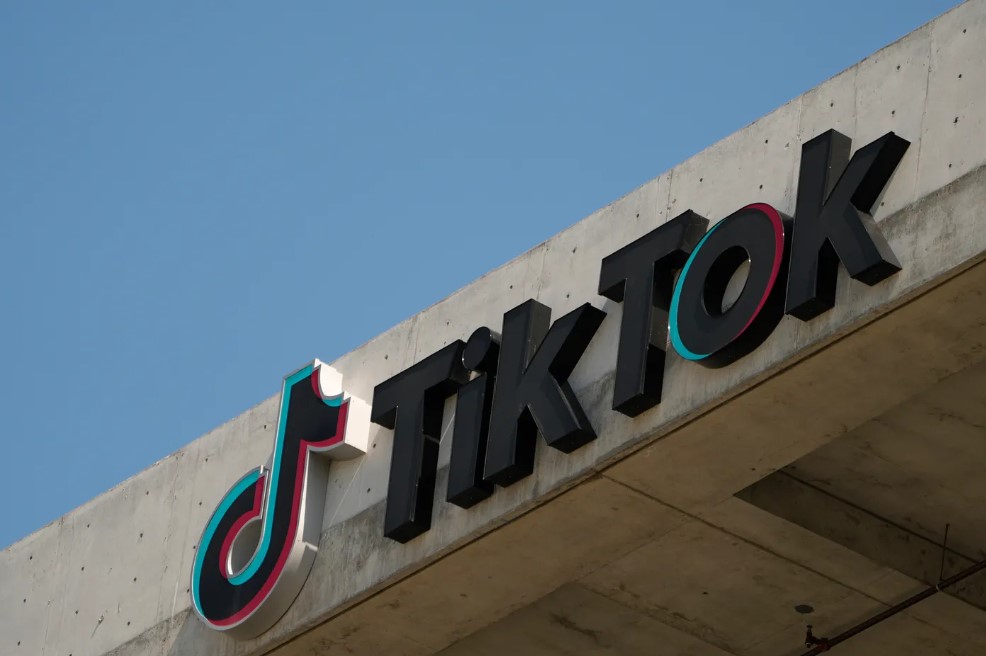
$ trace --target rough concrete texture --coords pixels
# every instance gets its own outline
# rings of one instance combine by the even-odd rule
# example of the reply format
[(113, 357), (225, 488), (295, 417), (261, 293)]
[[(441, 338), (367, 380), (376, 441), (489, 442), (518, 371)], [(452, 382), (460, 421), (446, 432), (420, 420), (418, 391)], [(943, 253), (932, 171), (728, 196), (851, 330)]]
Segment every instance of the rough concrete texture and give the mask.
[[(539, 445), (535, 474), (467, 511), (443, 502), (449, 440), (443, 440), (433, 529), (404, 546), (382, 538), (382, 524), (392, 433), (373, 426), (368, 456), (332, 465), (322, 540), (311, 577), (291, 610), (269, 633), (242, 643), (208, 630), (189, 611), (188, 584), (196, 540), (219, 498), (245, 471), (265, 461), (271, 448), (278, 399), (270, 399), (0, 554), (0, 653), (86, 656), (101, 654), (233, 655), (346, 653), (431, 654), (459, 642), (449, 653), (501, 653), (491, 645), (502, 617), (517, 635), (534, 625), (579, 629), (585, 614), (611, 623), (579, 634), (591, 641), (636, 625), (645, 637), (639, 644), (614, 642), (610, 653), (641, 653), (647, 641), (673, 639), (682, 653), (786, 654), (803, 637), (803, 625), (789, 614), (798, 592), (814, 589), (833, 622), (864, 616), (913, 588), (918, 582), (733, 498), (734, 494), (984, 357), (984, 308), (968, 299), (986, 289), (982, 219), (986, 198), (986, 0), (962, 5), (332, 363), (350, 394), (369, 401), (373, 386), (482, 324), (498, 330), (503, 313), (530, 297), (549, 305), (555, 318), (587, 301), (609, 313), (571, 380), (600, 438), (568, 456)], [(793, 215), (801, 143), (832, 127), (852, 137), (857, 148), (891, 130), (913, 142), (874, 213), (904, 270), (874, 288), (840, 277), (836, 308), (807, 324), (788, 317), (757, 352), (722, 370), (709, 370), (669, 356), (662, 404), (632, 420), (609, 410), (621, 307), (596, 295), (600, 259), (690, 207), (714, 222), (749, 202), (763, 201)], [(945, 597), (903, 616), (917, 625), (914, 644), (946, 645), (956, 653), (983, 653), (952, 638), (982, 619), (961, 602)], [(896, 644), (898, 633), (880, 631), (875, 654)]]

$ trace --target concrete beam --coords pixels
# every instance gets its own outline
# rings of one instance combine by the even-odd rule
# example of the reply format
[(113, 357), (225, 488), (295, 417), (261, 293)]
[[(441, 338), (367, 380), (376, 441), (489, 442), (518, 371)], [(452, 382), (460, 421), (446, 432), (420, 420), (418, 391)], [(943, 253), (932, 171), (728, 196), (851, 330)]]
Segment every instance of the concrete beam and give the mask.
[[(762, 509), (856, 552), (880, 564), (891, 568), (928, 585), (935, 585), (940, 579), (944, 551), (944, 579), (976, 562), (973, 558), (937, 543), (803, 481), (783, 471), (779, 471), (737, 493), (737, 497)], [(977, 576), (945, 592), (986, 611), (986, 576)]]

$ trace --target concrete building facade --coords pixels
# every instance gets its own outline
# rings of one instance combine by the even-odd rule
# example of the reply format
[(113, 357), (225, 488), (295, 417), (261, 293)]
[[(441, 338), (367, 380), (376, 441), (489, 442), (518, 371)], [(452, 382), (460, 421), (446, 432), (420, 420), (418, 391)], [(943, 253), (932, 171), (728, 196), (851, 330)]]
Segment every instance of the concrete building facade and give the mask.
[[(597, 437), (567, 453), (538, 440), (533, 471), (466, 509), (445, 501), (456, 413), (456, 395), (444, 399), (431, 527), (402, 543), (384, 536), (395, 431), (365, 419), (365, 455), (328, 466), (315, 559), (297, 597), (269, 629), (245, 640), (208, 627), (194, 612), (190, 584), (200, 538), (221, 499), (246, 473), (269, 461), (279, 422), (280, 396), (264, 402), (0, 553), (0, 653), (62, 656), (141, 655), (231, 656), (345, 654), (488, 656), (495, 654), (674, 654), (755, 656), (804, 653), (806, 624), (819, 636), (834, 636), (986, 557), (986, 97), (986, 0), (970, 0), (330, 364), (348, 395), (373, 407), (376, 387), (484, 326), (500, 332), (505, 314), (532, 298), (550, 308), (553, 322), (587, 303), (606, 313), (567, 380)], [(760, 346), (727, 366), (707, 369), (667, 348), (660, 402), (632, 417), (612, 409), (624, 303), (599, 294), (602, 260), (691, 209), (714, 224), (750, 203), (766, 203), (798, 222), (799, 174), (804, 144), (831, 129), (851, 138), (853, 152), (892, 132), (910, 143), (872, 208), (873, 219), (901, 268), (873, 285), (851, 279), (840, 265), (834, 306), (807, 321), (786, 315)], [(929, 597), (831, 650), (847, 654), (986, 654), (986, 574), (978, 574)], [(668, 325), (662, 309), (654, 325)]]

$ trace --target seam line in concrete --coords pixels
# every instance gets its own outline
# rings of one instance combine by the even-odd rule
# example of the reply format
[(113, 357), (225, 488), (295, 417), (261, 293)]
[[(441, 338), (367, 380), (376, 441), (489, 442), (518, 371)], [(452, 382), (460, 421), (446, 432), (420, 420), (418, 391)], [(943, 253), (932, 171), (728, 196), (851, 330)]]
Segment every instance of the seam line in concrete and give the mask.
[[(923, 134), (925, 129), (929, 99), (930, 84), (933, 67), (934, 43), (934, 29), (929, 29), (928, 40), (928, 47), (927, 66), (924, 96), (924, 100), (920, 125)], [(917, 151), (916, 172), (914, 182), (914, 187), (913, 194), (917, 194), (918, 182), (921, 178), (921, 166), (922, 162), (921, 158), (923, 147), (923, 139), (919, 139)]]

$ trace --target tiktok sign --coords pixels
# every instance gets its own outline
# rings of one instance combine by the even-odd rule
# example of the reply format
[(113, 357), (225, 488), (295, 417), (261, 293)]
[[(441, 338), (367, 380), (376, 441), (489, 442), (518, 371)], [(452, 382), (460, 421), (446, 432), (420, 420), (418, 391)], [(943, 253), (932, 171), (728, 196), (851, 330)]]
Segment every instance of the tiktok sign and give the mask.
[[(607, 314), (587, 303), (552, 322), (550, 307), (531, 299), (504, 313), (500, 331), (479, 326), (466, 341), (456, 340), (375, 387), (371, 407), (342, 395), (339, 375), (318, 361), (285, 378), (273, 455), (267, 464), (249, 472), (221, 499), (200, 540), (190, 588), (195, 610), (209, 627), (247, 638), (266, 630), (286, 611), (305, 582), (318, 546), (327, 487), (327, 458), (358, 457), (366, 451), (369, 421), (394, 431), (383, 534), (404, 544), (430, 529), (436, 489), (439, 444), (446, 400), (455, 397), (446, 501), (467, 509), (533, 473), (538, 439), (566, 454), (596, 439), (596, 433), (568, 380)], [(840, 263), (854, 279), (873, 286), (901, 269), (870, 213), (910, 144), (891, 132), (852, 153), (850, 138), (831, 130), (803, 144), (794, 217), (760, 201), (743, 205), (711, 227), (707, 219), (689, 210), (602, 259), (597, 293), (622, 305), (611, 409), (633, 418), (662, 402), (667, 345), (681, 358), (711, 368), (725, 367), (760, 347), (786, 314), (806, 322), (833, 307)]]

